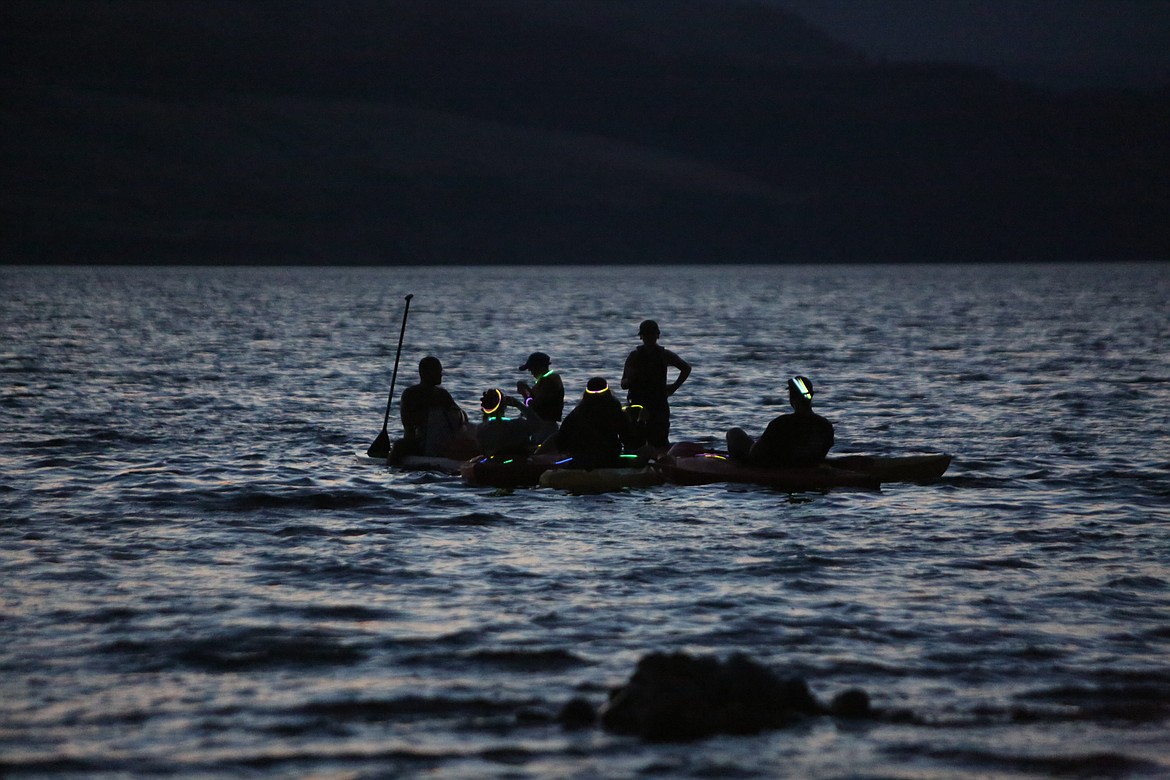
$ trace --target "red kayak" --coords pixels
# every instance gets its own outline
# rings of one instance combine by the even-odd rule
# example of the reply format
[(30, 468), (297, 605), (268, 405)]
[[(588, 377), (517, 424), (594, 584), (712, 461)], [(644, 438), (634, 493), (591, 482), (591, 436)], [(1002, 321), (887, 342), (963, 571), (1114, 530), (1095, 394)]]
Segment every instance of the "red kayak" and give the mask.
[(669, 480), (678, 484), (691, 485), (730, 482), (758, 484), (796, 492), (804, 490), (824, 490), (843, 487), (850, 488), (877, 489), (882, 483), (899, 482), (929, 483), (941, 477), (949, 467), (953, 456), (937, 454), (890, 457), (853, 455), (830, 458), (817, 468), (773, 468), (752, 466), (728, 459), (726, 452), (705, 450), (697, 443), (680, 443), (671, 448), (669, 455), (659, 460), (659, 464)]
[(826, 464), (835, 468), (859, 472), (876, 477), (883, 483), (900, 482), (910, 482), (924, 484), (935, 481), (947, 471), (952, 460), (952, 456), (948, 454), (928, 454), (920, 455), (889, 457), (857, 455), (840, 456), (826, 459)]
[(880, 480), (875, 476), (825, 465), (812, 468), (773, 468), (749, 466), (732, 460), (720, 453), (705, 452), (692, 455), (666, 456), (657, 462), (670, 482), (685, 485), (698, 485), (722, 482), (748, 483), (772, 487), (790, 492), (821, 491), (838, 488), (880, 489)]

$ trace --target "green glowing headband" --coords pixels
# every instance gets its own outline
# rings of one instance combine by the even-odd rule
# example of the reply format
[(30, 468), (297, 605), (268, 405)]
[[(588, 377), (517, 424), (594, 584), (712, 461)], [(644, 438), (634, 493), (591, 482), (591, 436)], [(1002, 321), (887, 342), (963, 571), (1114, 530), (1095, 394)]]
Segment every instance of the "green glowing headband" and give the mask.
[(806, 400), (811, 401), (813, 397), (813, 393), (807, 386), (801, 377), (794, 377), (789, 380), (791, 386), (799, 395), (803, 396)]

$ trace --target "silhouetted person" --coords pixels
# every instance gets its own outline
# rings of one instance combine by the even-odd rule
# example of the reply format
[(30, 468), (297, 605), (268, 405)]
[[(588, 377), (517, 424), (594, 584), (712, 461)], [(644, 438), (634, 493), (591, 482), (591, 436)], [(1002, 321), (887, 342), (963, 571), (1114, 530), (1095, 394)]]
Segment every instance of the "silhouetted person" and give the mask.
[(405, 437), (396, 445), (390, 459), (400, 462), (403, 455), (448, 456), (455, 440), (468, 436), (467, 418), (451, 396), (441, 385), (443, 368), (439, 359), (433, 356), (427, 356), (420, 361), (418, 370), (420, 382), (403, 390), (400, 403), (400, 413)]
[(562, 379), (558, 373), (550, 368), (551, 360), (547, 354), (539, 351), (532, 353), (517, 370), (530, 371), (535, 380), (531, 388), (526, 381), (517, 381), (517, 388), (528, 411), (527, 417), (535, 424), (532, 436), (534, 443), (538, 444), (544, 441), (557, 430), (557, 425), (562, 419), (565, 392)]
[(556, 447), (573, 457), (572, 467), (589, 469), (619, 466), (624, 446), (633, 440), (632, 424), (623, 410), (621, 403), (610, 390), (607, 381), (601, 377), (593, 377), (588, 382), (581, 401), (565, 418), (554, 440)]
[(726, 436), (728, 453), (732, 459), (755, 466), (772, 467), (812, 467), (821, 463), (834, 443), (834, 428), (830, 422), (812, 411), (813, 390), (811, 381), (801, 375), (788, 379), (789, 400), (795, 412), (777, 417), (767, 427), (758, 440), (754, 440), (739, 427), (730, 429)]
[[(661, 449), (669, 446), (670, 411), (668, 399), (685, 382), (691, 371), (691, 366), (671, 350), (665, 349), (657, 343), (661, 332), (658, 325), (654, 320), (646, 320), (641, 323), (638, 333), (644, 344), (630, 352), (625, 363), (620, 387), (627, 390), (629, 404), (642, 406), (641, 416), (646, 442), (652, 446)], [(678, 371), (675, 382), (667, 384), (667, 371), (671, 366)]]
[[(482, 422), (489, 422), (495, 420), (508, 420), (517, 419), (521, 413), (527, 410), (526, 406), (511, 396), (505, 395), (499, 388), (493, 388), (484, 392), (480, 402), (482, 417)], [(517, 415), (509, 416), (508, 411), (509, 406), (517, 410)]]
[[(476, 428), (475, 436), (481, 453), (487, 455), (498, 455), (523, 456), (528, 454), (533, 447), (530, 439), (538, 425), (531, 420), (528, 408), (514, 397), (506, 395), (499, 388), (493, 388), (484, 392), (480, 401), (482, 420)], [(508, 415), (509, 408), (515, 409), (516, 413)]]

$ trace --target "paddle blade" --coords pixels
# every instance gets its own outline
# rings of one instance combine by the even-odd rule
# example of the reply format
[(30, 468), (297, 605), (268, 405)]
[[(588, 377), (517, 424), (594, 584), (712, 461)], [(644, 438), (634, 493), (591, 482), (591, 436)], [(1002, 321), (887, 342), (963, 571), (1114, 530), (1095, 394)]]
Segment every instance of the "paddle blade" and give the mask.
[(390, 453), (391, 446), (387, 430), (384, 428), (367, 450), (367, 456), (375, 458), (387, 458)]

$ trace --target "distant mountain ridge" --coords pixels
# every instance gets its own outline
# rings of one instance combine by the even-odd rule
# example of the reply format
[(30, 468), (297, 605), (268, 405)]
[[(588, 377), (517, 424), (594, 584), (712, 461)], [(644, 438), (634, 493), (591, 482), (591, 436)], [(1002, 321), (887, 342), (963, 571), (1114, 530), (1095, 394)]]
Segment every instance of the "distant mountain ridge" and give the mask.
[(479, 0), (350, 2), (12, 0), (0, 14), (0, 75), (5, 164), (0, 175), (0, 244), (5, 262), (357, 262), (363, 263), (724, 262), (1167, 258), (1170, 249), (1170, 96), (1133, 93), (1059, 95), (1001, 80), (988, 71), (960, 65), (882, 65), (817, 31), (795, 15), (761, 4), (728, 0)]

